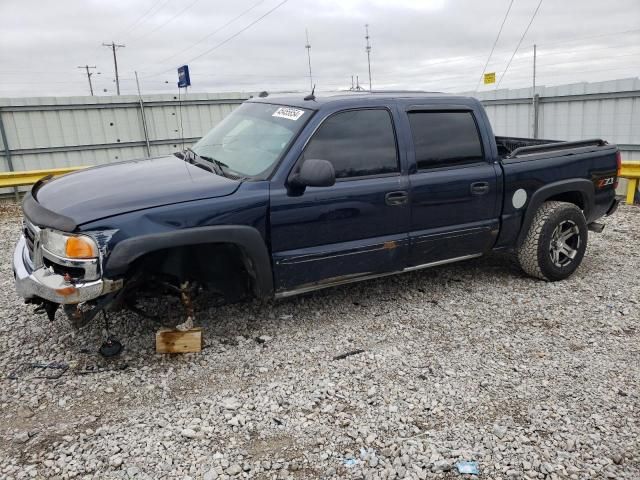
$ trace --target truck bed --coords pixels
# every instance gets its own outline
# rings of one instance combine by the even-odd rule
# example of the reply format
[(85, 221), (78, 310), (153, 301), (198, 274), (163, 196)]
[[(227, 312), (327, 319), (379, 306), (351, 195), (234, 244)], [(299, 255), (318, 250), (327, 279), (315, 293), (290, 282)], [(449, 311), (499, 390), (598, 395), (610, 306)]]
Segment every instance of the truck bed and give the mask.
[(534, 146), (562, 142), (558, 140), (540, 139), (515, 137), (497, 136), (496, 135), (495, 140), (498, 148), (498, 152), (501, 158), (506, 158), (515, 150), (522, 147)]
[(610, 148), (612, 146), (602, 139), (592, 139), (576, 141), (564, 141), (554, 140), (496, 136), (495, 139), (500, 157), (503, 162), (523, 161), (544, 158), (551, 156), (558, 156), (573, 155), (579, 153), (585, 153), (600, 150), (604, 147)]

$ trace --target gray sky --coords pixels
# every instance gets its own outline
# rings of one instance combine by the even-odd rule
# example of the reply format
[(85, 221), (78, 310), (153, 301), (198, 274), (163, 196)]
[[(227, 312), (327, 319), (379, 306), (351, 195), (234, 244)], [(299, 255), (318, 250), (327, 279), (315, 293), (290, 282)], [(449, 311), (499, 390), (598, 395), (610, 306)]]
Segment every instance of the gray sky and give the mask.
[[(97, 95), (115, 94), (112, 52), (100, 44), (113, 40), (127, 46), (117, 51), (123, 94), (135, 94), (134, 69), (139, 72), (144, 93), (177, 92), (175, 67), (187, 62), (191, 68), (192, 91), (308, 90), (309, 84), (305, 46), (305, 28), (309, 28), (313, 74), (318, 91), (349, 88), (352, 75), (359, 75), (361, 84), (368, 84), (364, 34), (364, 23), (370, 24), (373, 89), (392, 88), (456, 91), (474, 90), (511, 0), (289, 0), (278, 6), (283, 0), (237, 0), (231, 3), (215, 0), (0, 0), (0, 96), (88, 95), (87, 75), (75, 67), (86, 64), (98, 66), (93, 79)], [(640, 0), (544, 0), (500, 87), (530, 87), (532, 74), (532, 44), (538, 44), (538, 85), (549, 85), (640, 76)], [(537, 5), (539, 0), (515, 0), (487, 70), (500, 78)], [(275, 8), (272, 12), (250, 27), (251, 23)], [(480, 92), (496, 87), (481, 85)]]

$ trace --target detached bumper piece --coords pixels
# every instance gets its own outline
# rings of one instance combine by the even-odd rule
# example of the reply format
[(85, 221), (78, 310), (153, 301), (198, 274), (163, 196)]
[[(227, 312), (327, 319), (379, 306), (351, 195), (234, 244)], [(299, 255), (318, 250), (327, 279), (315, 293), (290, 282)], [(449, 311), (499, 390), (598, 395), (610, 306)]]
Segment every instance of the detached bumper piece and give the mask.
[(117, 283), (99, 278), (94, 280), (82, 281), (76, 281), (61, 273), (57, 273), (53, 264), (35, 267), (30, 255), (24, 235), (19, 241), (14, 252), (13, 262), (16, 290), (26, 301), (36, 301), (40, 299), (59, 304), (76, 304), (95, 299), (102, 295), (118, 289)]

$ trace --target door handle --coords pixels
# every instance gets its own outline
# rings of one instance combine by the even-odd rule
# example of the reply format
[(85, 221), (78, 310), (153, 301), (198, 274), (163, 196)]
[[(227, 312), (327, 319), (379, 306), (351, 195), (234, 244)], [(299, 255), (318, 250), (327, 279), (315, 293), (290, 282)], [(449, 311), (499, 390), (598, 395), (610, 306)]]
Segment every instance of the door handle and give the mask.
[(408, 200), (408, 193), (405, 191), (393, 191), (395, 192), (390, 192), (385, 195), (385, 203), (390, 206), (394, 206), (406, 204)]
[(470, 185), (470, 190), (472, 195), (483, 195), (489, 192), (489, 183), (487, 182), (475, 182)]

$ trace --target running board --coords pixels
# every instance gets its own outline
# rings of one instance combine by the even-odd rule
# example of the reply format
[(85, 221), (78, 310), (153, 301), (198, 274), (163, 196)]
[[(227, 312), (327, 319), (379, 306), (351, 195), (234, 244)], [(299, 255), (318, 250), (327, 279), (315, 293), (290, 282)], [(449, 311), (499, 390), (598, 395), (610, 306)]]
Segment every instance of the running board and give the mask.
[(404, 273), (442, 265), (475, 258), (482, 257), (483, 253), (468, 255), (432, 262), (415, 266), (407, 267), (399, 271), (382, 273), (383, 274), (364, 274), (357, 276), (345, 276), (340, 279), (325, 283), (319, 284), (315, 284), (291, 290), (282, 291), (275, 294), (276, 299), (286, 298), (297, 295), (327, 288), (356, 282), (380, 278), (392, 275)]
[(602, 233), (605, 228), (606, 225), (602, 223), (597, 222), (593, 222), (589, 224), (588, 225), (588, 230), (598, 233)]

